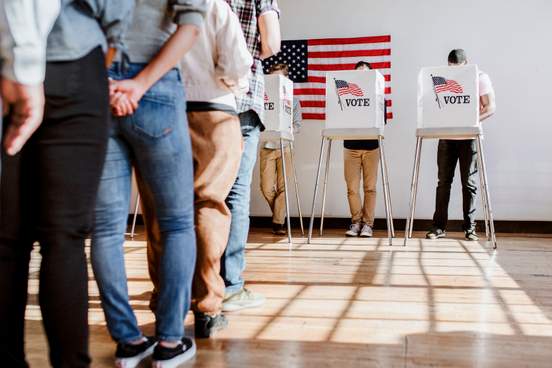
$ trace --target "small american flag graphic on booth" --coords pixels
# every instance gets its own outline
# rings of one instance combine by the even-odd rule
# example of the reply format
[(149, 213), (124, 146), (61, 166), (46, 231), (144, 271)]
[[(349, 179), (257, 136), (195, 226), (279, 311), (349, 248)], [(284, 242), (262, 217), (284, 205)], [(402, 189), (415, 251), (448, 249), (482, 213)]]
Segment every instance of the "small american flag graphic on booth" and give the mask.
[(339, 96), (343, 96), (349, 94), (357, 97), (361, 97), (365, 95), (364, 94), (361, 88), (357, 85), (353, 83), (349, 83), (343, 80), (336, 80), (335, 82), (336, 84), (337, 92)]
[(265, 73), (268, 73), (272, 65), (283, 63), (287, 64), (290, 72), (289, 77), (294, 83), (294, 94), (300, 101), (304, 120), (325, 120), (326, 73), (333, 71), (354, 70), (356, 63), (360, 61), (365, 61), (370, 63), (373, 69), (380, 71), (385, 78), (385, 87), (386, 103), (388, 112), (387, 119), (393, 119), (391, 92), (391, 35), (379, 36), (298, 40), (282, 41), (281, 52), (263, 62)]
[(432, 76), (432, 78), (436, 93), (451, 92), (457, 94), (463, 93), (463, 87), (457, 82), (453, 80), (447, 80), (446, 78), (438, 76)]

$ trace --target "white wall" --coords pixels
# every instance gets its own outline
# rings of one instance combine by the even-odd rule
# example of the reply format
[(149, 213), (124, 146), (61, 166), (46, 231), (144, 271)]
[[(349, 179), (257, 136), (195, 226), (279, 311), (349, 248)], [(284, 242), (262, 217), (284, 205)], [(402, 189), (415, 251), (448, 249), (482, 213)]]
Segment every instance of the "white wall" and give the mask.
[[(409, 188), (415, 142), (416, 96), (416, 75), (422, 66), (443, 64), (450, 49), (460, 47), (466, 49), (471, 62), (476, 63), (491, 76), (497, 93), (498, 113), (485, 123), (487, 161), (496, 220), (552, 220), (552, 123), (549, 112), (552, 101), (552, 76), (549, 65), (552, 58), (552, 2), (548, 0), (509, 1), (499, 0), (464, 0), (458, 1), (436, 0), (279, 0), (282, 13), (281, 20), (283, 39), (298, 39), (379, 35), (392, 34), (392, 78), (394, 119), (386, 131), (387, 150), (395, 218), (406, 218)], [(298, 168), (304, 213), (310, 212), (322, 121), (307, 121), (296, 143)], [(432, 218), (436, 180), (436, 142), (426, 141), (423, 152), (417, 218)], [(327, 209), (328, 216), (347, 217), (348, 213), (342, 163), (342, 143), (337, 143), (333, 154)], [(253, 184), (252, 215), (269, 215), (269, 210), (260, 193), (257, 167)], [(455, 219), (461, 218), (461, 193), (456, 183), (451, 200), (450, 216)], [(380, 190), (378, 197), (377, 217), (384, 217)]]

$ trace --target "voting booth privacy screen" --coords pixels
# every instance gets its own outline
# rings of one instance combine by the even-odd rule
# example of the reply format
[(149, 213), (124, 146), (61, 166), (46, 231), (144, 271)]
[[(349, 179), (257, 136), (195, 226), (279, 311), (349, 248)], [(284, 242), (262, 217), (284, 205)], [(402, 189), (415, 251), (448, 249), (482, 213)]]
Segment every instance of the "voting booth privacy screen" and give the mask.
[(418, 87), (418, 128), (444, 128), (475, 127), (479, 126), (479, 74), (477, 65), (461, 66), (429, 67), (421, 69), (419, 74)]
[(264, 99), (265, 115), (265, 119), (264, 123), (267, 131), (283, 132), (289, 135), (293, 134), (292, 124), (293, 110), (293, 82), (281, 75), (267, 75), (265, 78), (265, 94)]
[(325, 129), (352, 129), (383, 128), (385, 124), (384, 109), (385, 78), (377, 71), (370, 70), (348, 71), (328, 72), (326, 76), (326, 116)]

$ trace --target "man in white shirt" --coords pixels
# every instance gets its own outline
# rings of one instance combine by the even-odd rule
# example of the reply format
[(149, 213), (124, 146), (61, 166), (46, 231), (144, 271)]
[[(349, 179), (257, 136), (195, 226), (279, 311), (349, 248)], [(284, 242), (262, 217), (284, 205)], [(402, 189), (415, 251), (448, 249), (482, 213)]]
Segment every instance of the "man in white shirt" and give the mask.
[[(466, 240), (477, 241), (475, 218), (475, 204), (477, 189), (476, 179), (477, 173), (477, 159), (476, 142), (473, 138), (469, 140), (440, 140), (438, 148), (438, 184), (436, 194), (436, 209), (434, 215), (432, 228), (425, 236), (429, 239), (445, 238), (448, 219), (448, 207), (451, 188), (457, 163), (459, 161), (463, 196), (463, 228)], [(480, 121), (485, 120), (494, 114), (496, 109), (495, 94), (490, 78), (486, 73), (479, 71)], [(450, 52), (448, 59), (449, 66), (460, 66), (468, 64), (465, 51), (461, 49), (455, 49)]]

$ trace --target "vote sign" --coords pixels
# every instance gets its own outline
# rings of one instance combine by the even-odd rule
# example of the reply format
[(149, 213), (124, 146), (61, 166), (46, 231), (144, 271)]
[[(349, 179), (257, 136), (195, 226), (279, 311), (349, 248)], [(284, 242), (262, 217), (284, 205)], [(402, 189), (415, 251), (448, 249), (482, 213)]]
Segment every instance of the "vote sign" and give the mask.
[(267, 131), (285, 132), (289, 134), (293, 134), (292, 124), (293, 110), (293, 82), (281, 75), (265, 75), (265, 94), (264, 98), (265, 118), (264, 123)]
[(325, 129), (338, 129), (381, 128), (385, 125), (384, 108), (385, 79), (378, 71), (372, 70), (360, 70), (358, 71), (348, 71), (328, 72), (326, 76), (326, 116)]
[(439, 128), (472, 127), (479, 126), (479, 73), (476, 65), (461, 66), (431, 67), (421, 69), (419, 74), (418, 89), (418, 128)]

